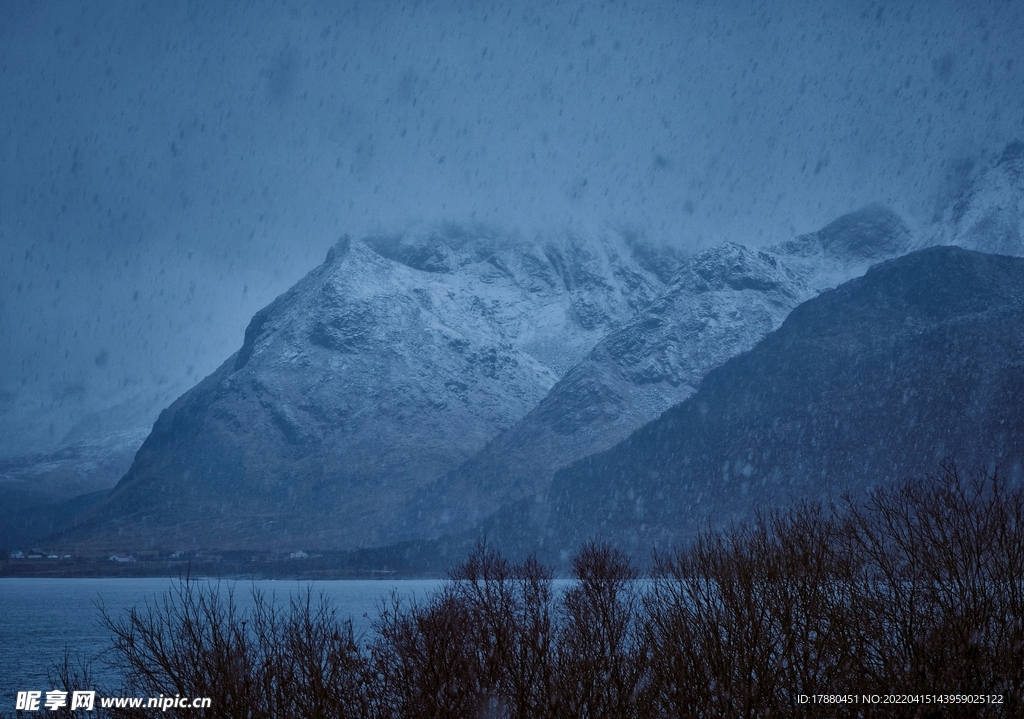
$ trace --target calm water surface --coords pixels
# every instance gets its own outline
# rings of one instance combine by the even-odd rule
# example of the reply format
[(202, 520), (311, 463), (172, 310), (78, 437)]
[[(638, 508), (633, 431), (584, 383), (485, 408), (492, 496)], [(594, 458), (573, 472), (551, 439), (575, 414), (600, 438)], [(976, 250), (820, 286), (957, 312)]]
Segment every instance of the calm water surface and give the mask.
[[(129, 608), (159, 599), (172, 585), (171, 580), (154, 578), (67, 579), (3, 578), (0, 582), (0, 712), (13, 709), (16, 691), (52, 689), (46, 677), (54, 662), (60, 659), (66, 645), (73, 654), (93, 661), (98, 683), (111, 688), (119, 686), (118, 679), (102, 666), (100, 654), (110, 646), (110, 634), (102, 627), (98, 606), (101, 602), (111, 616), (120, 616)], [(241, 607), (251, 607), (250, 590), (254, 587), (282, 602), (311, 585), (315, 594), (322, 593), (334, 603), (342, 617), (352, 617), (355, 633), (369, 632), (380, 602), (394, 590), (404, 597), (423, 600), (440, 584), (440, 580), (349, 580), (306, 582), (266, 580), (253, 581), (221, 581), (221, 591), (234, 586), (236, 600)]]

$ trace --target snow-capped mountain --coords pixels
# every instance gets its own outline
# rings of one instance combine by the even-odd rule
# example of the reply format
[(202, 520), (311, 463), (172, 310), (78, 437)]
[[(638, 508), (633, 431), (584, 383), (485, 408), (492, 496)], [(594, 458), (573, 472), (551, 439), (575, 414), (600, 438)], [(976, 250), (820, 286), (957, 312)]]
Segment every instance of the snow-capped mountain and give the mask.
[(593, 345), (653, 301), (664, 290), (663, 278), (676, 261), (671, 250), (638, 250), (618, 234), (533, 242), (484, 234), (436, 231), (340, 242), (318, 268), (253, 318), (239, 352), (162, 413), (131, 468), (87, 530), (99, 534), (116, 527), (118, 543), (236, 546), (303, 536), (309, 546), (358, 546), (392, 540), (394, 507), (411, 491), (459, 465), (535, 406), (566, 370), (576, 364)]
[(817, 294), (865, 273), (873, 264), (908, 253), (917, 243), (911, 231), (897, 214), (886, 206), (870, 205), (842, 216), (817, 232), (805, 235), (769, 248), (770, 252), (778, 256), (792, 272), (798, 276)]
[(534, 241), (452, 229), (340, 242), (324, 264), (254, 317), (239, 352), (165, 411), (111, 498), (68, 536), (122, 546), (282, 546), (365, 547), (465, 531), (507, 504), (533, 504), (545, 514), (553, 475), (561, 468), (614, 445), (697, 391), (708, 372), (748, 350), (781, 325), (795, 307), (883, 262), (927, 245), (957, 243), (985, 251), (1024, 254), (1020, 241), (1022, 152), (1011, 144), (996, 165), (979, 177), (931, 231), (915, 236), (893, 211), (873, 205), (841, 217), (819, 231), (761, 250), (728, 243), (689, 257), (610, 234)]

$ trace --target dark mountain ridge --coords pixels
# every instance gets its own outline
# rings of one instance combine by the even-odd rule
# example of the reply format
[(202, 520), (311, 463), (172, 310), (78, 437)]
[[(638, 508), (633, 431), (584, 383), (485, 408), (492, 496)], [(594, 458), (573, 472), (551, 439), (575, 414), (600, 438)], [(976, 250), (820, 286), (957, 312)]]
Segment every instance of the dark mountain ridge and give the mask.
[(586, 458), (556, 474), (549, 497), (550, 511), (537, 535), (550, 548), (568, 548), (596, 534), (638, 551), (687, 539), (704, 526), (748, 518), (756, 509), (836, 496), (841, 491), (860, 492), (870, 486), (933, 471), (944, 458), (952, 458), (967, 469), (995, 466), (1019, 479), (1024, 468), (1024, 259), (978, 253), (951, 247), (937, 247), (879, 264), (860, 277), (797, 307), (779, 328), (751, 350), (707, 374), (697, 393), (609, 450)]

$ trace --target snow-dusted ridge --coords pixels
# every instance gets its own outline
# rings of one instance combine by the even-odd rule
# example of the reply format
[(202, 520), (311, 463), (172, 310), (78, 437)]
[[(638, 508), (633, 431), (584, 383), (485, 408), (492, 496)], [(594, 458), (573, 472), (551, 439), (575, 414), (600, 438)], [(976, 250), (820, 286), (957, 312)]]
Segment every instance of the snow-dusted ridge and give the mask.
[[(92, 537), (107, 536), (112, 528), (150, 546), (165, 542), (241, 546), (314, 532), (306, 546), (350, 547), (389, 541), (394, 537), (393, 512), (408, 493), (461, 464), (534, 407), (567, 369), (575, 365), (598, 341), (656, 299), (666, 286), (644, 256), (620, 235), (566, 236), (538, 241), (434, 230), (395, 238), (343, 239), (318, 268), (253, 318), (238, 353), (164, 412), (107, 505), (78, 531)], [(659, 263), (671, 262), (674, 253), (665, 249)], [(220, 519), (229, 506), (233, 517), (226, 526)]]
[(793, 308), (823, 291), (864, 272), (872, 263), (902, 254), (912, 247), (912, 234), (896, 214), (882, 206), (871, 206), (846, 215), (818, 231), (766, 250), (755, 250), (730, 242), (685, 259), (663, 295), (597, 344), (583, 360), (573, 367), (532, 411), (463, 466), (421, 490), (404, 513), (409, 538), (425, 533), (438, 535), (467, 529), (505, 504), (534, 497), (543, 509), (550, 480), (558, 469), (595, 452), (605, 450), (694, 393), (705, 375), (728, 359), (746, 351), (779, 326)]

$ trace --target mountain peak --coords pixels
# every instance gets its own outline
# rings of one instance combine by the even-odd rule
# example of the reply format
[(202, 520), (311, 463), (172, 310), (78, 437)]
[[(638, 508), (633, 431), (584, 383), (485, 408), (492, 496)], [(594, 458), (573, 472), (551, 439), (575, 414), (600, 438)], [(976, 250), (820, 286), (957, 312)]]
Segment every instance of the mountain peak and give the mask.
[[(534, 241), (444, 226), (394, 237), (344, 238), (329, 251), (325, 262), (253, 317), (237, 354), (163, 412), (123, 480), (73, 535), (111, 542), (110, 526), (142, 548), (160, 543), (253, 546), (302, 537), (304, 546), (343, 548), (390, 541), (397, 529), (388, 521), (401, 497), (464, 462), (537, 404), (561, 375), (613, 329), (622, 325), (660, 294), (665, 285), (638, 260), (627, 241), (613, 233), (592, 238), (570, 235)], [(220, 519), (227, 503), (238, 515), (228, 527)]]
[(911, 232), (899, 215), (889, 208), (880, 204), (870, 204), (840, 217), (819, 230), (769, 248), (772, 252), (796, 258), (818, 258), (861, 266), (892, 257), (906, 251), (910, 246)]
[(386, 235), (366, 237), (363, 242), (381, 256), (415, 270), (433, 273), (450, 273), (469, 263), (486, 259), (496, 248), (495, 239), (492, 234), (482, 229), (471, 231), (456, 225), (446, 225), (439, 227), (422, 228), (399, 235)]
[(844, 215), (823, 228), (817, 233), (818, 239), (825, 250), (836, 257), (856, 261), (876, 261), (889, 258), (903, 251), (907, 247), (910, 233), (900, 216), (884, 205), (872, 204)]
[(350, 235), (346, 234), (341, 236), (337, 242), (329, 249), (324, 263), (330, 265), (335, 263), (348, 252), (352, 241)]

